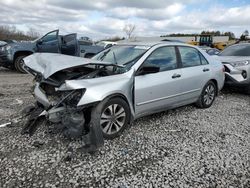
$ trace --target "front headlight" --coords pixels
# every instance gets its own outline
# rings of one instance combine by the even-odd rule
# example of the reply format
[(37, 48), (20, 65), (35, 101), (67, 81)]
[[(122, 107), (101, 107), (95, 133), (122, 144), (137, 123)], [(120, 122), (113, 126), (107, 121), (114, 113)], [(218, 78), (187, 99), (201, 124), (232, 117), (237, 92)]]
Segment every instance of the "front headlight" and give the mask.
[(0, 49), (2, 51), (8, 51), (12, 48), (11, 47), (10, 45), (6, 45), (2, 47)]
[(67, 105), (72, 106), (77, 106), (78, 103), (84, 94), (86, 90), (87, 89), (79, 89), (77, 90), (72, 91), (68, 92), (65, 92), (66, 96), (65, 95), (65, 100), (64, 100)]
[(230, 66), (231, 65), (234, 67), (238, 67), (245, 66), (250, 64), (248, 60), (246, 61), (242, 61), (234, 62), (230, 62)]

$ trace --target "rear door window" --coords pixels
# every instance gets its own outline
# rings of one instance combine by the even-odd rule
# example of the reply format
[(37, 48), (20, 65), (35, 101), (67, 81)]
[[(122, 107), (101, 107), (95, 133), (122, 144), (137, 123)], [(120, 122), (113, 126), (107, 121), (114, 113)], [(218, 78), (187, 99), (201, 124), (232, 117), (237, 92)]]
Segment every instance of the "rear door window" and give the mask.
[(208, 62), (203, 55), (199, 52), (201, 63), (203, 65), (205, 65), (210, 64)]
[(181, 57), (182, 65), (184, 68), (187, 67), (191, 67), (198, 66), (204, 63), (204, 64), (206, 63), (207, 65), (207, 62), (204, 61), (206, 61), (202, 55), (203, 59), (203, 62), (201, 62), (201, 57), (199, 56), (201, 56), (200, 52), (196, 49), (191, 47), (179, 46), (181, 47), (178, 47)]

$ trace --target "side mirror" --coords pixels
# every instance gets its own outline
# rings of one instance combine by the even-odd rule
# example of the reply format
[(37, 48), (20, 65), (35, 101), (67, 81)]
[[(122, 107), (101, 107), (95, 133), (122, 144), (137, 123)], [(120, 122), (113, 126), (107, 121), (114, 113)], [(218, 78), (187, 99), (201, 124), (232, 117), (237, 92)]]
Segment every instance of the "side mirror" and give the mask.
[(41, 40), (40, 38), (37, 42), (38, 45), (41, 45), (43, 42), (42, 38)]
[(139, 71), (137, 75), (142, 75), (156, 73), (160, 71), (160, 68), (159, 67), (151, 66), (144, 66), (146, 67), (142, 67)]

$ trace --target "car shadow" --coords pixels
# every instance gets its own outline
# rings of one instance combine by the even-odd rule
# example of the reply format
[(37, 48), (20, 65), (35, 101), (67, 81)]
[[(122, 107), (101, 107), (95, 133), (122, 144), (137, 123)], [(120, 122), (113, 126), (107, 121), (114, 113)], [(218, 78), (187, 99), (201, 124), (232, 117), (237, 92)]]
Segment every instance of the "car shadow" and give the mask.
[(224, 86), (222, 90), (220, 91), (224, 94), (238, 94), (250, 96), (250, 94), (246, 93), (246, 90), (243, 88), (232, 87), (228, 86)]

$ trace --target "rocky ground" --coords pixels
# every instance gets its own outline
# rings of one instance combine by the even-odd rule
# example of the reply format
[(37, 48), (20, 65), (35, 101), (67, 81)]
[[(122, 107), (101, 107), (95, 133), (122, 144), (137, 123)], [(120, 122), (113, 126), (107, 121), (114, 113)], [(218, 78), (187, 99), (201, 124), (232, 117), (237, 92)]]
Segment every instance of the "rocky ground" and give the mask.
[[(122, 188), (133, 187), (250, 187), (250, 96), (224, 91), (217, 98), (213, 106), (208, 109), (198, 109), (191, 105), (138, 119), (121, 137), (111, 141), (106, 141), (104, 146), (97, 152), (90, 155), (77, 150), (82, 144), (81, 140), (72, 141), (66, 140), (60, 135), (48, 133), (46, 126), (41, 126), (32, 138), (19, 133), (23, 124), (17, 123), (0, 129), (0, 187), (118, 187)], [(29, 90), (32, 85), (32, 77), (4, 69), (0, 69), (0, 124), (15, 120), (22, 107), (34, 100)]]

